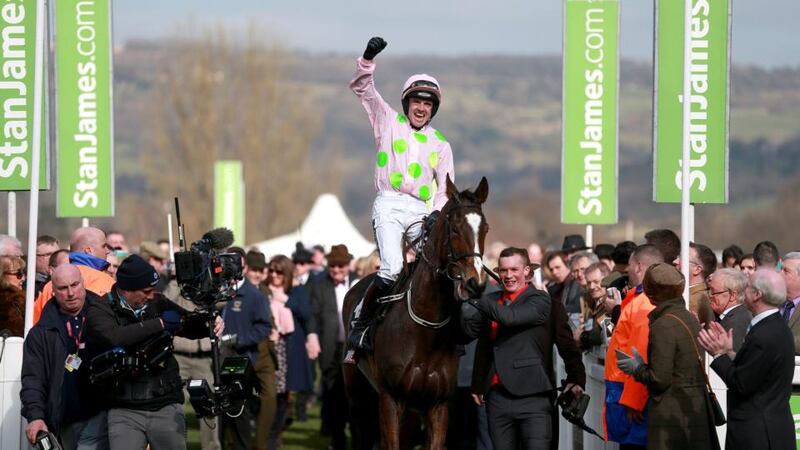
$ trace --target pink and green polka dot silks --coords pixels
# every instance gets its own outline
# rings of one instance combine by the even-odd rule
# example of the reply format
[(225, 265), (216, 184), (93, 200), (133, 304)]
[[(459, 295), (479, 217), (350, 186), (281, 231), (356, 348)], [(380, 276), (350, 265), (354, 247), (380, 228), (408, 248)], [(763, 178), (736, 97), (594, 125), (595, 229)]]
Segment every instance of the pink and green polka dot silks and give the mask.
[[(446, 204), (445, 181), (447, 173), (454, 182), (453, 158), (451, 148), (444, 135), (429, 124), (417, 131), (412, 128), (407, 117), (391, 108), (375, 88), (373, 75), (375, 68), (375, 62), (358, 58), (356, 78), (350, 82), (350, 87), (359, 98), (367, 113), (374, 132), (376, 142), (375, 177), (375, 187), (377, 191), (400, 191), (425, 201), (433, 198), (433, 208), (437, 210)], [(437, 188), (434, 193), (432, 186), (435, 180)]]

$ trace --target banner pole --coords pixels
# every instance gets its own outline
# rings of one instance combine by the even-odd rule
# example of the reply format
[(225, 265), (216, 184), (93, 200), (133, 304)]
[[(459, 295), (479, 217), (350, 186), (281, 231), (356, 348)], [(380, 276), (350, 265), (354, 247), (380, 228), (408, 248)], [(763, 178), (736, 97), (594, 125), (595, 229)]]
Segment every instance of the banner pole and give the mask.
[(36, 0), (35, 60), (34, 64), (33, 127), (32, 140), (31, 179), (28, 233), (28, 256), (26, 292), (25, 325), (25, 336), (33, 326), (34, 298), (36, 267), (35, 260), (38, 229), (38, 215), (40, 164), (42, 138), (42, 104), (44, 67), (43, 69), (45, 47), (44, 42), (45, 28), (44, 24), (45, 12), (45, 0)]
[(690, 78), (691, 60), (691, 22), (692, 0), (684, 0), (684, 42), (683, 87), (682, 104), (683, 108), (682, 121), (683, 128), (682, 133), (681, 186), (681, 267), (685, 280), (685, 285), (683, 295), (688, 310), (689, 304), (690, 267), (689, 244), (692, 233), (690, 195), (690, 139), (689, 126), (691, 107), (691, 82)]
[(586, 227), (585, 235), (586, 239), (585, 241), (587, 246), (589, 247), (593, 247), (593, 227), (591, 224), (587, 224)]
[(16, 226), (16, 192), (12, 191), (8, 191), (8, 212), (7, 217), (8, 235), (12, 237), (16, 237), (17, 233)]

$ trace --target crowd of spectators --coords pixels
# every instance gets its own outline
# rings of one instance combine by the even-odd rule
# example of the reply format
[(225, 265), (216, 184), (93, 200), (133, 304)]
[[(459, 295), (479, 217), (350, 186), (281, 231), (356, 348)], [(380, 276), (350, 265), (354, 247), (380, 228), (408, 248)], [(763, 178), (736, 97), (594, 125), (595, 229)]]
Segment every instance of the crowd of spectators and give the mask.
[[(580, 235), (566, 236), (560, 249), (533, 244), (524, 249), (488, 244), (484, 261), (499, 272), (502, 283), (488, 286), (486, 295), (494, 299), (477, 302), (463, 316), (471, 322), (472, 337), (491, 340), (517, 324), (503, 315), (522, 291), (530, 289), (518, 305), (535, 304), (523, 328), (546, 330), (542, 356), (545, 377), (534, 387), (530, 377), (517, 378), (513, 360), (508, 373), (499, 373), (500, 360), (473, 372), (476, 343), (465, 346), (451, 420), (451, 448), (505, 448), (519, 444), (506, 433), (505, 422), (515, 418), (496, 414), (517, 404), (512, 392), (536, 396), (556, 388), (551, 352), (557, 351), (568, 364), (569, 389), (580, 396), (585, 385), (585, 370), (576, 358), (580, 351), (605, 351), (606, 390), (605, 401), (605, 437), (625, 448), (718, 448), (701, 356), (706, 351), (714, 358), (711, 367), (729, 385), (727, 448), (777, 448), (794, 441), (789, 406), (794, 356), (800, 347), (800, 251), (781, 255), (773, 242), (761, 242), (748, 254), (734, 244), (717, 254), (707, 245), (691, 242), (688, 262), (680, 260), (680, 238), (669, 229), (648, 231), (641, 243), (629, 241), (588, 247)], [(22, 398), (27, 437), (33, 442), (41, 431), (50, 432), (68, 448), (144, 448), (147, 444), (161, 448), (185, 448), (183, 412), (186, 379), (213, 379), (211, 342), (204, 324), (192, 323), (194, 304), (183, 297), (175, 279), (172, 251), (167, 241), (144, 241), (130, 248), (121, 232), (85, 227), (74, 230), (65, 249), (57, 237), (41, 236), (37, 239), (34, 325), (25, 342)], [(299, 242), (291, 255), (265, 255), (257, 249), (229, 248), (241, 258), (244, 270), (235, 297), (218, 306), (222, 354), (247, 357), (254, 369), (260, 394), (237, 417), (207, 418), (199, 421), (202, 449), (281, 449), (283, 433), (294, 421), (305, 421), (309, 404), (321, 401), (322, 433), (328, 437), (330, 449), (348, 449), (345, 430), (348, 420), (341, 364), (345, 336), (341, 311), (345, 293), (357, 280), (380, 269), (378, 253), (355, 258), (344, 245), (306, 247)], [(116, 384), (107, 396), (95, 394), (88, 373), (89, 360), (112, 348), (130, 349), (156, 339), (167, 332), (174, 348), (158, 374)], [(17, 239), (0, 234), (0, 328), (23, 337), (25, 306), (26, 264), (33, 264)], [(557, 419), (552, 410), (542, 404), (536, 407), (547, 416), (548, 447), (557, 447)], [(495, 407), (487, 416), (483, 405), (491, 399)], [(689, 264), (689, 280), (680, 275), (683, 264)], [(684, 284), (690, 285), (688, 303), (682, 296)], [(524, 448), (539, 448), (533, 438)], [(480, 395), (471, 403), (469, 393)]]

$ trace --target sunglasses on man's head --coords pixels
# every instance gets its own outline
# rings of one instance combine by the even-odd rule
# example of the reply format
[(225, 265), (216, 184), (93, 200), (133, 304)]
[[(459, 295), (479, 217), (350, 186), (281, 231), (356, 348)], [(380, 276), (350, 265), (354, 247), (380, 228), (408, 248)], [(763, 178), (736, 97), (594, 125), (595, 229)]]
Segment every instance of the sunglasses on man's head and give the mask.
[(25, 275), (25, 273), (23, 269), (19, 269), (16, 271), (12, 271), (14, 272), (8, 271), (4, 272), (5, 275), (15, 275), (17, 279), (22, 279)]

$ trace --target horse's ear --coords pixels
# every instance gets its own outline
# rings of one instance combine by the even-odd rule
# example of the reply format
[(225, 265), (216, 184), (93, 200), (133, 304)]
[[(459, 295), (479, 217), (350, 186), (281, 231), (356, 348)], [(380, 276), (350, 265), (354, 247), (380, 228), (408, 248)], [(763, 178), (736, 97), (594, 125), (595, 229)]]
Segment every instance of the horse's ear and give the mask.
[(487, 178), (483, 176), (475, 192), (477, 199), (478, 203), (483, 204), (486, 200), (488, 196), (489, 188)]
[(446, 192), (448, 199), (449, 199), (455, 202), (459, 202), (459, 193), (456, 187), (451, 180), (449, 172), (446, 176)]

